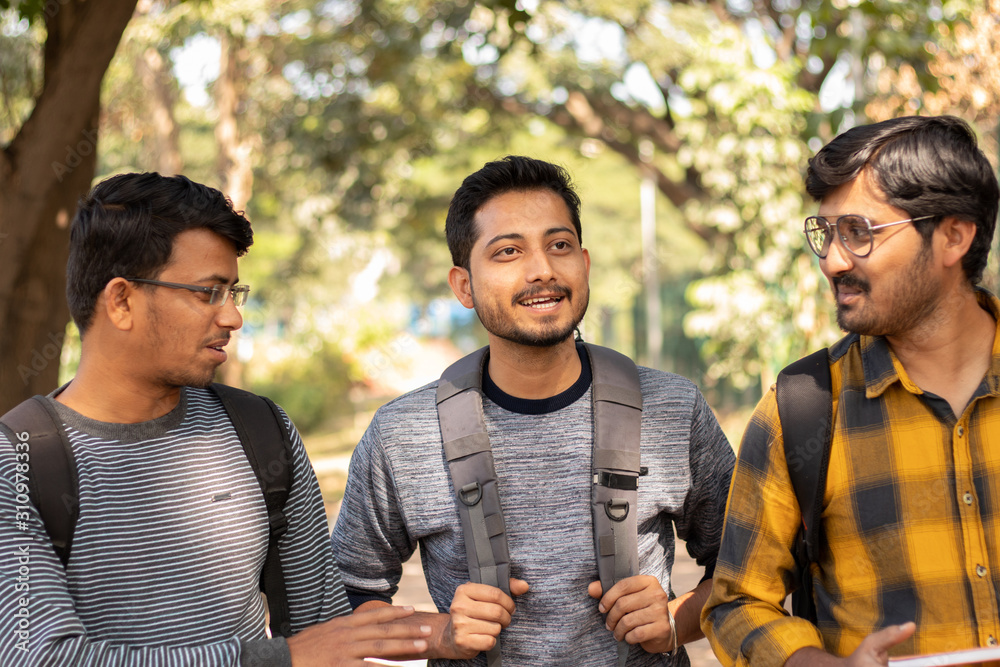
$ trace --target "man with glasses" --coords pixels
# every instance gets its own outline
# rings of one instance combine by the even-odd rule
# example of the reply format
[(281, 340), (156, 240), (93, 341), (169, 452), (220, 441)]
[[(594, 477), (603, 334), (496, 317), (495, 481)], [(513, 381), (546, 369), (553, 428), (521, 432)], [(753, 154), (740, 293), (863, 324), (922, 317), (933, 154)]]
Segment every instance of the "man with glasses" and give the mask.
[[(810, 160), (805, 187), (819, 205), (818, 215), (805, 220), (805, 234), (835, 297), (838, 324), (849, 334), (828, 350), (832, 397), (831, 447), (822, 504), (818, 559), (810, 567), (817, 622), (788, 616), (781, 604), (797, 580), (792, 547), (803, 518), (789, 476), (799, 468), (787, 462), (774, 388), (761, 400), (744, 434), (727, 510), (726, 524), (712, 593), (701, 620), (720, 660), (727, 665), (886, 665), (889, 655), (924, 654), (996, 646), (1000, 637), (1000, 338), (1000, 300), (978, 286), (986, 266), (998, 209), (998, 182), (968, 125), (954, 117), (906, 117), (855, 128), (839, 136)], [(816, 405), (816, 431), (831, 405)]]
[(249, 286), (238, 284), (237, 261), (253, 243), (250, 224), (222, 193), (179, 176), (124, 174), (101, 182), (82, 200), (72, 226), (67, 278), (69, 308), (82, 336), (82, 354), (76, 377), (44, 399), (76, 462), (78, 513), (65, 568), (40, 512), (26, 499), (32, 432), (0, 430), (0, 617), (8, 620), (0, 639), (0, 664), (5, 665), (362, 665), (366, 656), (390, 657), (425, 650), (427, 629), (390, 623), (413, 613), (411, 608), (353, 616), (329, 548), (327, 522), (317, 481), (295, 428), (281, 412), (291, 443), (291, 485), (284, 507), (287, 530), (277, 543), (285, 584), (292, 637), (269, 639), (259, 584), (269, 540), (269, 517), (260, 486), (232, 422), (210, 383), (234, 331), (240, 328)]

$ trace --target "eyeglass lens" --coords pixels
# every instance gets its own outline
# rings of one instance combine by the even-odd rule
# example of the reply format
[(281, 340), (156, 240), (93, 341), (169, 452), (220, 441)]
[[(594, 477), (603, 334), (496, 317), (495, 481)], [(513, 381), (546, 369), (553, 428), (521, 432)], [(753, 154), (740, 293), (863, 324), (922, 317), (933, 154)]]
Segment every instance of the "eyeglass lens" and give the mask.
[[(863, 257), (871, 251), (872, 235), (870, 223), (864, 218), (856, 215), (843, 215), (836, 220), (835, 225), (838, 234), (846, 247), (851, 253)], [(834, 225), (824, 218), (814, 216), (807, 219), (806, 233), (810, 246), (819, 257), (825, 258), (829, 251)]]
[(248, 296), (249, 286), (245, 285), (235, 285), (231, 287), (221, 284), (213, 285), (209, 302), (212, 305), (224, 305), (228, 297), (231, 295), (235, 306), (244, 306)]

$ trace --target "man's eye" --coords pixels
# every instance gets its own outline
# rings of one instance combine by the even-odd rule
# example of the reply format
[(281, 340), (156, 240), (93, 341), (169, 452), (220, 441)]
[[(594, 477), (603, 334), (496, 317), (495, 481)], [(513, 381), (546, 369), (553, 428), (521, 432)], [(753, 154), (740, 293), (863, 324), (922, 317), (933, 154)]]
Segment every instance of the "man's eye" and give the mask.
[(498, 253), (498, 255), (508, 256), (512, 256), (516, 254), (516, 249), (509, 247), (501, 249)]
[(558, 241), (553, 244), (553, 247), (559, 250), (567, 249), (571, 246), (567, 241)]

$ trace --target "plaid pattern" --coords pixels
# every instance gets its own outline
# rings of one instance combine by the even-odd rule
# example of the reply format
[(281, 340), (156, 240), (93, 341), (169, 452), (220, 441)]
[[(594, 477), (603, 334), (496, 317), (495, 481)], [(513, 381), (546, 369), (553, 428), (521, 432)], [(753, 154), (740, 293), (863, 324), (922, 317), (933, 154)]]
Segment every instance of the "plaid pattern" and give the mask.
[[(703, 612), (702, 625), (723, 665), (780, 665), (798, 649), (812, 645), (843, 656), (852, 652), (865, 636), (888, 625), (913, 620), (918, 626), (913, 638), (891, 650), (893, 655), (921, 654), (997, 644), (1000, 633), (1000, 325), (989, 370), (963, 414), (956, 419), (945, 400), (923, 392), (913, 384), (883, 338), (849, 334), (830, 349), (833, 396), (834, 432), (824, 504), (820, 563), (812, 568), (819, 626), (785, 614), (781, 603), (794, 585), (792, 548), (801, 518), (789, 477), (773, 388), (761, 401), (745, 431), (731, 488), (724, 532), (711, 597)], [(1000, 299), (980, 290), (978, 300), (1000, 322)], [(818, 438), (800, 448), (801, 456), (815, 455), (819, 448)]]

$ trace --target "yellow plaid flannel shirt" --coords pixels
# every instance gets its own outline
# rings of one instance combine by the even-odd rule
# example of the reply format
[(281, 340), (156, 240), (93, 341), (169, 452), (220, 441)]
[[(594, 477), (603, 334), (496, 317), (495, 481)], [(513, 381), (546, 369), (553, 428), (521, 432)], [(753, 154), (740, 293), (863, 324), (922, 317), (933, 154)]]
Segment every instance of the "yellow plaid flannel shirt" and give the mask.
[[(849, 655), (868, 634), (892, 624), (916, 621), (916, 635), (889, 652), (894, 655), (921, 654), (993, 645), (1000, 639), (1000, 371), (1000, 325), (989, 370), (963, 413), (956, 418), (945, 400), (923, 392), (913, 384), (883, 338), (850, 334), (830, 348), (833, 406), (833, 438), (822, 516), (820, 562), (811, 566), (819, 627), (785, 613), (781, 604), (794, 585), (793, 545), (802, 518), (789, 477), (773, 387), (758, 405), (743, 438), (729, 496), (725, 526), (711, 596), (702, 614), (702, 626), (723, 665), (779, 666), (800, 647), (818, 647), (839, 655)], [(1000, 322), (1000, 299), (979, 290), (979, 303)]]

